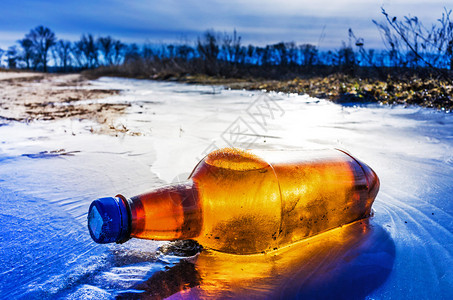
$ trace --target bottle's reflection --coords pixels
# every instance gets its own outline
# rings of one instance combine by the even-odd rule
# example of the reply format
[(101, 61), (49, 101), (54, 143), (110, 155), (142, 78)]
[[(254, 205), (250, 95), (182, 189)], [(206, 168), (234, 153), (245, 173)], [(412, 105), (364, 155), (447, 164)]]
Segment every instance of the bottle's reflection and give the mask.
[(394, 244), (387, 232), (379, 226), (370, 224), (369, 220), (363, 220), (322, 234), (274, 252), (260, 255), (232, 255), (204, 250), (194, 259), (184, 260), (165, 271), (160, 271), (152, 275), (149, 279), (134, 286), (132, 289), (144, 291), (140, 293), (121, 293), (118, 298), (136, 298), (149, 299), (170, 297), (175, 299), (186, 298), (238, 298), (327, 299), (362, 299), (383, 283), (392, 269), (395, 250)]

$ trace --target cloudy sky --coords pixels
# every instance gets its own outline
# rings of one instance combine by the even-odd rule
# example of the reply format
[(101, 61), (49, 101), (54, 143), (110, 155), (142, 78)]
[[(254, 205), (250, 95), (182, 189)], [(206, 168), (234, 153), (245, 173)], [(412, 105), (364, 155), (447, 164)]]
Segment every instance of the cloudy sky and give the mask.
[(110, 35), (125, 42), (150, 43), (175, 42), (186, 40), (192, 41), (206, 29), (232, 32), (235, 28), (242, 37), (244, 43), (264, 44), (282, 41), (294, 41), (298, 43), (311, 43), (323, 48), (335, 49), (341, 47), (341, 41), (348, 41), (348, 28), (352, 28), (356, 35), (365, 38), (365, 47), (376, 48), (382, 47), (379, 33), (372, 20), (382, 21), (381, 7), (385, 8), (390, 15), (401, 17), (408, 15), (417, 16), (427, 25), (434, 23), (441, 15), (445, 8), (453, 10), (453, 1), (391, 0), (309, 0), (292, 1), (286, 0), (251, 0), (247, 1), (231, 0), (227, 1), (211, 0), (107, 0), (80, 0), (76, 1), (62, 0), (2, 0), (0, 10), (0, 48), (4, 49), (13, 44), (32, 28), (38, 25), (44, 25), (50, 28), (56, 33), (58, 38), (77, 40), (82, 33), (91, 33), (95, 35)]

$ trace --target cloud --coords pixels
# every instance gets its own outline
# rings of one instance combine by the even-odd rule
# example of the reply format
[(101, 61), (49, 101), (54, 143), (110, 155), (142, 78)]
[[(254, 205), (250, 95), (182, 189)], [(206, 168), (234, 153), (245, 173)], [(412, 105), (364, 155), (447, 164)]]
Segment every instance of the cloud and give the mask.
[(390, 14), (400, 17), (410, 14), (419, 16), (422, 21), (428, 24), (435, 22), (441, 15), (445, 2), (437, 1), (386, 0), (382, 1), (368, 0), (346, 0), (340, 1), (324, 0), (298, 1), (278, 0), (220, 1), (188, 0), (184, 1), (170, 0), (165, 1), (149, 0), (101, 0), (97, 1), (83, 0), (76, 1), (26, 0), (21, 1), (2, 0), (2, 18), (0, 18), (0, 47), (13, 43), (31, 29), (41, 24), (49, 27), (55, 31), (58, 37), (69, 39), (76, 39), (83, 33), (92, 33), (96, 35), (110, 35), (128, 42), (142, 43), (146, 41), (178, 41), (183, 36), (194, 39), (205, 30), (210, 28), (220, 31), (232, 31), (235, 27), (243, 38), (244, 43), (258, 43), (262, 44), (283, 41), (294, 41), (300, 43), (318, 43), (322, 32), (325, 27), (325, 38), (321, 40), (321, 47), (339, 47), (342, 41), (348, 38), (347, 32), (350, 27), (360, 36), (364, 37), (368, 44), (377, 47), (381, 44), (379, 34), (371, 19), (382, 20), (380, 7), (384, 5)]

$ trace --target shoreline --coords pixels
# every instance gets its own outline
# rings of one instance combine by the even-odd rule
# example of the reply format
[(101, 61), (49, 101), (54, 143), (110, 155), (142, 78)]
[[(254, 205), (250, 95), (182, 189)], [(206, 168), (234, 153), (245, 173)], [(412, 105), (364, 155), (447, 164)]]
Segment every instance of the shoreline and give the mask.
[(118, 103), (100, 103), (93, 101), (90, 103), (80, 103), (79, 101), (103, 99), (113, 95), (119, 94), (120, 90), (110, 89), (101, 89), (91, 86), (90, 82), (79, 74), (56, 74), (24, 72), (0, 72), (0, 120), (10, 121), (29, 122), (35, 120), (56, 120), (72, 118), (76, 118), (80, 120), (93, 120), (100, 124), (103, 132), (113, 133), (119, 131), (115, 127), (111, 125), (115, 119), (125, 111), (130, 105)]
[(101, 68), (83, 71), (82, 75), (93, 80), (103, 76), (181, 82), (192, 84), (219, 85), (233, 89), (259, 90), (288, 93), (306, 94), (312, 97), (326, 99), (339, 103), (367, 103), (371, 102), (387, 104), (415, 105), (449, 112), (453, 111), (453, 78), (443, 79), (436, 79), (426, 74), (422, 76), (415, 71), (401, 74), (388, 72), (387, 78), (378, 75), (369, 70), (359, 70), (353, 75), (348, 75), (339, 71), (328, 71), (320, 69), (318, 74), (309, 71), (306, 75), (282, 74), (279, 79), (273, 79), (254, 77), (224, 77), (201, 74), (173, 73), (160, 73), (150, 74), (145, 72), (137, 73), (130, 73), (120, 67), (116, 68)]
[(244, 79), (220, 78), (201, 75), (195, 76), (183, 76), (178, 78), (174, 77), (169, 80), (194, 84), (206, 84), (221, 85), (232, 89), (263, 90), (267, 92), (272, 92), (295, 93), (300, 95), (307, 94), (312, 97), (327, 99), (336, 103), (373, 103), (408, 105), (414, 105), (449, 112), (453, 111), (453, 81), (449, 82), (445, 81), (437, 81), (433, 79), (425, 79), (415, 78), (408, 80), (395, 80), (389, 79), (386, 81), (375, 79), (366, 79), (340, 74), (335, 74), (322, 77), (303, 78), (297, 77), (291, 80), (266, 80), (254, 79), (250, 80)]

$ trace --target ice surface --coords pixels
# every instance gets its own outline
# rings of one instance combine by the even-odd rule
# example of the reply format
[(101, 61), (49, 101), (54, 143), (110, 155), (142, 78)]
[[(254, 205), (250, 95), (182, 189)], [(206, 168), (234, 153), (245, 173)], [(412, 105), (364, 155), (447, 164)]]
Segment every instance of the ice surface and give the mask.
[[(127, 127), (135, 135), (120, 133), (118, 137), (92, 134), (90, 129), (99, 125), (92, 122), (72, 120), (49, 122), (20, 123), (0, 121), (0, 219), (3, 229), (0, 234), (0, 295), (4, 298), (95, 298), (132, 297), (142, 294), (167, 297), (185, 288), (173, 297), (236, 297), (240, 295), (289, 298), (334, 295), (338, 298), (405, 299), (445, 299), (453, 297), (453, 124), (453, 115), (422, 108), (378, 105), (341, 105), (305, 96), (276, 94), (263, 95), (259, 92), (231, 91), (216, 87), (113, 78), (102, 78), (92, 83), (100, 88), (124, 89), (120, 95), (96, 101), (132, 104), (127, 112), (113, 124)], [(91, 241), (86, 224), (87, 211), (92, 199), (120, 194), (131, 196), (163, 184), (184, 179), (206, 152), (227, 145), (252, 148), (339, 148), (347, 150), (373, 168), (381, 179), (381, 189), (373, 207), (375, 212), (369, 223), (339, 229), (334, 237), (322, 237), (272, 257), (250, 258), (240, 261), (207, 251), (190, 259), (160, 254), (156, 250), (163, 242), (133, 240), (121, 245), (98, 245)], [(330, 245), (328, 249), (316, 248), (321, 242)]]

